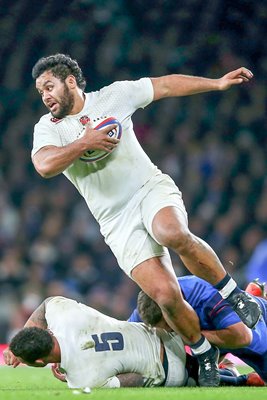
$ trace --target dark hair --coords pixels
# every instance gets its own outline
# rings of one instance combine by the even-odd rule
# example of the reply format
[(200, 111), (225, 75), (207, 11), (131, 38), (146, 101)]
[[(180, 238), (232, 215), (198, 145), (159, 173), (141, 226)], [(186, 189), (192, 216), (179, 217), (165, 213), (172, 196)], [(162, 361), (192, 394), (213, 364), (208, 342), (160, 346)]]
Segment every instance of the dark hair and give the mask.
[(43, 72), (47, 71), (51, 71), (54, 76), (58, 78), (63, 82), (69, 75), (73, 75), (75, 77), (77, 84), (80, 89), (84, 90), (86, 85), (86, 81), (80, 68), (76, 60), (73, 60), (70, 56), (63, 54), (58, 53), (58, 54), (47, 56), (49, 57), (43, 57), (38, 60), (34, 66), (32, 70), (32, 77), (36, 80)]
[(160, 308), (156, 302), (149, 297), (146, 293), (141, 290), (138, 295), (137, 304), (138, 313), (143, 321), (144, 322), (149, 325), (155, 326), (162, 318), (163, 317), (162, 312)]
[(29, 327), (21, 330), (14, 336), (10, 343), (9, 347), (14, 355), (21, 358), (25, 361), (29, 363), (34, 363), (37, 359), (45, 357), (50, 354), (53, 348), (53, 340), (51, 334), (46, 330), (36, 327)]

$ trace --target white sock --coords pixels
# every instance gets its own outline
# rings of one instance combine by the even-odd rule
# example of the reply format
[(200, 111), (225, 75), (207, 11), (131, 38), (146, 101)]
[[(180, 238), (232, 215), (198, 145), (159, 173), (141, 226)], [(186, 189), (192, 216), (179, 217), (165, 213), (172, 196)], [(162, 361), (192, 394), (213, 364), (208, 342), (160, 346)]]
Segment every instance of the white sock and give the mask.
[(237, 286), (237, 283), (231, 278), (228, 282), (219, 292), (223, 299), (226, 299), (232, 292)]
[(207, 339), (205, 338), (204, 342), (197, 348), (192, 349), (191, 347), (191, 349), (193, 354), (196, 355), (202, 354), (209, 350), (211, 347), (211, 345)]

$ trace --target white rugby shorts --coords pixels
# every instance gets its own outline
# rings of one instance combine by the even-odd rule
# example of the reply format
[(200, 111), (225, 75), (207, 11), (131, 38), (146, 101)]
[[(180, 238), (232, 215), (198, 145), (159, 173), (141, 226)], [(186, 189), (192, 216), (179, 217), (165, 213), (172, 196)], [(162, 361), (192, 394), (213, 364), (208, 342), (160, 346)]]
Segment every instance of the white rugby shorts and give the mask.
[(178, 334), (174, 333), (167, 333), (166, 331), (162, 330), (159, 335), (163, 343), (167, 358), (168, 367), (168, 371), (165, 382), (164, 386), (173, 387), (185, 386), (188, 379), (188, 373), (186, 369), (186, 354), (183, 342), (181, 338)]
[(187, 215), (180, 191), (171, 178), (167, 175), (161, 173), (154, 176), (147, 182), (140, 189), (120, 211), (118, 214), (101, 224), (101, 232), (105, 238), (106, 242), (111, 249), (117, 259), (119, 265), (131, 278), (131, 271), (138, 265), (146, 260), (155, 257), (159, 257), (168, 254), (168, 250), (157, 242), (152, 231), (152, 225), (153, 219), (157, 212), (163, 208), (169, 206), (175, 207), (181, 212), (187, 221)]

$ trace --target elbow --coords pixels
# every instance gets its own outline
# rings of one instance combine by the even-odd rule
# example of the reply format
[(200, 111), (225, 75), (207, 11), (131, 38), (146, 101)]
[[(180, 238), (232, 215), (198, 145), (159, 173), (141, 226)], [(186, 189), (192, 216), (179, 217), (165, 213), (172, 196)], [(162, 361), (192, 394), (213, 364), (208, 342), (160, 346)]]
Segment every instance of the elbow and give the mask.
[(250, 345), (252, 340), (252, 334), (250, 330), (249, 329), (247, 330), (246, 331), (243, 335), (242, 334), (239, 341), (240, 347), (246, 347)]
[(235, 342), (237, 347), (246, 347), (250, 345), (252, 340), (252, 333), (250, 329), (248, 328), (241, 322), (242, 323), (238, 323), (232, 326), (232, 328), (231, 332), (233, 337), (235, 337)]
[(51, 169), (51, 167), (46, 163), (42, 161), (42, 162), (37, 163), (36, 161), (34, 164), (34, 166), (39, 175), (44, 178), (47, 179), (54, 176), (55, 175)]
[(44, 171), (37, 171), (42, 178), (48, 179), (54, 176), (54, 175), (48, 172)]
[(47, 148), (43, 148), (32, 157), (32, 161), (35, 168), (35, 169), (40, 176), (46, 179), (47, 179), (56, 175), (58, 174), (56, 173), (55, 172), (55, 168), (53, 160), (53, 158), (51, 158), (51, 151)]
[(38, 174), (43, 178), (47, 179), (51, 177), (50, 176), (49, 174), (39, 170), (37, 170)]

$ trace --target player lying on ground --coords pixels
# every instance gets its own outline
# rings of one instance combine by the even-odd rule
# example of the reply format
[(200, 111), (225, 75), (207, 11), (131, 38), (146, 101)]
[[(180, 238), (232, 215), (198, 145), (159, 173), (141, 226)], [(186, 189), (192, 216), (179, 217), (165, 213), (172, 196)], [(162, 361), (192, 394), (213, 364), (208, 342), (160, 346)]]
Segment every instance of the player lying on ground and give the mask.
[[(54, 297), (46, 300), (37, 308), (26, 323), (24, 328), (11, 340), (10, 348), (4, 351), (5, 364), (15, 367), (21, 362), (33, 367), (42, 367), (50, 363), (56, 363), (52, 368), (55, 377), (63, 381), (67, 381), (70, 388), (99, 387), (141, 386), (179, 386), (196, 384), (198, 377), (198, 364), (196, 359), (185, 353), (184, 346), (179, 335), (168, 332), (160, 328), (152, 328), (139, 323), (130, 323), (126, 321), (119, 321), (104, 315), (93, 309), (73, 300), (60, 297)], [(222, 380), (226, 384), (236, 384), (229, 376), (229, 370), (221, 370)], [(246, 384), (246, 379), (240, 375), (238, 384)]]
[[(61, 297), (53, 297), (46, 300), (35, 310), (21, 331), (11, 340), (10, 347), (4, 353), (5, 364), (16, 366), (21, 362), (37, 367), (42, 367), (49, 363), (59, 363), (65, 372), (65, 377), (70, 388), (97, 387), (117, 387), (124, 384), (122, 378), (116, 375), (127, 372), (139, 374), (142, 378), (141, 383), (139, 375), (136, 383), (129, 383), (127, 379), (127, 385), (150, 386), (182, 386), (187, 384), (186, 355), (183, 343), (180, 336), (161, 329), (148, 327), (142, 324), (116, 320), (73, 300)], [(54, 372), (58, 372), (57, 366)]]
[[(257, 301), (262, 311), (262, 316), (256, 327), (252, 330), (246, 327), (240, 320), (227, 301), (221, 299), (217, 291), (209, 284), (201, 279), (194, 276), (185, 276), (178, 279), (183, 295), (186, 300), (195, 310), (199, 318), (202, 331), (209, 341), (219, 347), (222, 355), (230, 352), (242, 360), (256, 371), (265, 382), (267, 382), (267, 303), (266, 299), (254, 296), (255, 301)], [(143, 321), (147, 324), (153, 326), (160, 326), (166, 329), (166, 323), (164, 320), (160, 309), (154, 301), (141, 291), (138, 297), (138, 310), (136, 308), (128, 320), (133, 322)]]
[[(220, 385), (225, 386), (265, 386), (264, 382), (256, 372), (251, 372), (247, 374), (240, 374), (238, 370), (232, 361), (225, 357), (219, 364), (220, 381)], [(255, 279), (247, 285), (245, 291), (255, 296), (259, 297), (266, 298), (265, 283), (260, 282), (259, 279)], [(125, 375), (120, 375), (120, 379), (123, 380), (124, 386), (130, 386), (134, 385), (137, 386), (143, 382), (142, 377), (138, 377), (137, 374), (123, 374)], [(198, 383), (198, 378), (195, 373), (197, 366), (195, 362), (187, 356), (187, 367), (189, 367), (189, 362), (191, 365), (191, 372), (189, 372), (191, 379), (191, 384), (195, 382)], [(61, 372), (60, 368), (56, 365), (52, 370), (55, 377), (63, 382), (67, 380), (65, 380), (65, 374)], [(229, 327), (229, 330), (234, 329), (233, 335), (236, 337), (236, 332), (243, 336), (243, 328), (242, 324), (237, 323)], [(241, 339), (239, 335), (239, 340), (241, 343)]]

